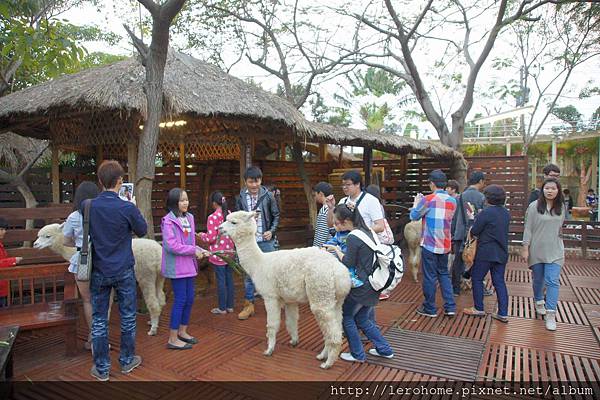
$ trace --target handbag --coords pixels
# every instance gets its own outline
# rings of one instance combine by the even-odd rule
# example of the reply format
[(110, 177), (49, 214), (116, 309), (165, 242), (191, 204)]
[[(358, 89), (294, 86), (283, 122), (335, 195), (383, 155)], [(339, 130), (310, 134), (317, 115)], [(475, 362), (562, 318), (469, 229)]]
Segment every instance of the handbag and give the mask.
[(386, 218), (383, 219), (384, 223), (384, 231), (381, 232), (377, 234), (378, 237), (381, 243), (390, 245), (394, 244), (394, 236), (390, 226)]
[(477, 238), (471, 235), (471, 230), (469, 229), (462, 254), (462, 258), (464, 263), (469, 266), (473, 264), (476, 255), (477, 245)]
[(76, 277), (77, 281), (89, 281), (91, 277), (92, 267), (92, 245), (89, 236), (89, 216), (91, 205), (91, 200), (86, 200), (84, 204), (83, 223), (83, 240), (81, 250), (79, 255), (79, 259)]

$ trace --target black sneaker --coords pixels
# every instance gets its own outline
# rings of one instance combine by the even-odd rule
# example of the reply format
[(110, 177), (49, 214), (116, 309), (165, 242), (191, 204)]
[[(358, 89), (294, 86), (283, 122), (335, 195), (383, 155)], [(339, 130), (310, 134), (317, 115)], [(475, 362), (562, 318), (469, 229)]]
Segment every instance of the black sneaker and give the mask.
[(126, 365), (121, 367), (121, 371), (123, 374), (127, 374), (131, 372), (132, 370), (141, 365), (142, 361), (142, 357), (138, 355), (136, 355), (129, 364)]
[(456, 312), (454, 311), (445, 311), (444, 314), (445, 316), (452, 317), (456, 316)]
[(490, 296), (494, 294), (494, 293), (493, 289), (484, 289), (483, 294), (485, 296)]
[(96, 366), (93, 366), (90, 372), (93, 377), (100, 381), (108, 381), (109, 379), (109, 373), (101, 374), (97, 371)]
[(436, 318), (437, 316), (437, 314), (435, 313), (431, 314), (426, 312), (423, 307), (421, 307), (416, 310), (416, 312), (417, 314), (428, 317), (432, 318)]

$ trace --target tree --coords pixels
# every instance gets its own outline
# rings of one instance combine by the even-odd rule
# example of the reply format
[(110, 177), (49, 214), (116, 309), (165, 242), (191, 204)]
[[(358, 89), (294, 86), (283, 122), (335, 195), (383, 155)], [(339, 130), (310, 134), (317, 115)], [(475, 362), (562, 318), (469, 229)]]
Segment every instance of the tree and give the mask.
[(522, 88), (514, 95), (518, 97), (529, 97), (530, 86), (532, 85), (533, 109), (529, 118), (521, 118), (521, 130), (524, 145), (523, 152), (527, 153), (528, 149), (542, 130), (549, 116), (554, 115), (571, 125), (572, 131), (576, 130), (578, 121), (581, 116), (573, 106), (558, 107), (557, 104), (574, 72), (578, 67), (600, 55), (600, 47), (597, 40), (597, 34), (600, 30), (600, 20), (594, 12), (599, 5), (577, 3), (575, 4), (564, 4), (559, 7), (546, 9), (535, 21), (520, 21), (512, 26), (515, 40), (513, 41), (523, 78)]
[(57, 17), (71, 8), (87, 2), (95, 3), (94, 0), (12, 0), (0, 2), (0, 95), (48, 80), (61, 74), (77, 68), (86, 55), (85, 49), (80, 43), (93, 40), (100, 40), (114, 43), (118, 37), (93, 26), (78, 26), (64, 22)]
[[(439, 5), (430, 0), (417, 13), (407, 17), (399, 15), (391, 0), (385, 0), (385, 9), (381, 9), (371, 3), (361, 12), (348, 12), (350, 6), (338, 11), (343, 15), (350, 16), (360, 23), (368, 31), (368, 35), (378, 35), (385, 40), (384, 45), (361, 52), (352, 62), (382, 69), (405, 81), (414, 94), (428, 121), (435, 127), (441, 142), (458, 150), (463, 140), (465, 120), (474, 103), (474, 92), (478, 74), (490, 54), (501, 31), (506, 27), (520, 19), (529, 18), (528, 15), (544, 5), (556, 2), (549, 0), (523, 0), (512, 2), (507, 0), (493, 1), (474, 1), (468, 4), (460, 0), (451, 0)], [(428, 46), (434, 43), (445, 43), (445, 51), (432, 67), (441, 74), (448, 69), (451, 62), (456, 62), (464, 67), (445, 75), (451, 79), (438, 87), (429, 83), (436, 80), (426, 79), (428, 70), (419, 59), (419, 49), (429, 50)], [(444, 89), (449, 89), (456, 94), (458, 90), (462, 91), (462, 98), (458, 107), (452, 112), (450, 128), (444, 117), (443, 105), (437, 92)], [(475, 21), (494, 18), (490, 29), (475, 36)], [(450, 37), (444, 31), (449, 25), (462, 30), (456, 37)], [(483, 43), (477, 53), (473, 52), (479, 43)], [(438, 101), (438, 107), (434, 106), (435, 96)]]
[(551, 114), (560, 119), (571, 126), (572, 132), (575, 132), (578, 126), (581, 121), (582, 114), (577, 110), (577, 108), (572, 105), (566, 105), (568, 106), (560, 107), (556, 106), (550, 110)]
[[(158, 4), (151, 0), (138, 0), (149, 12), (152, 18), (152, 36), (150, 46), (146, 45), (126, 24), (125, 27), (139, 53), (146, 71), (144, 90), (147, 102), (145, 119), (138, 147), (136, 178), (137, 203), (150, 228), (154, 226), (151, 203), (152, 185), (155, 173), (156, 156), (159, 134), (159, 125), (163, 110), (163, 88), (164, 74), (169, 44), (169, 30), (173, 20), (182, 8), (186, 0), (171, 0)], [(154, 239), (154, 229), (148, 229), (148, 236)]]

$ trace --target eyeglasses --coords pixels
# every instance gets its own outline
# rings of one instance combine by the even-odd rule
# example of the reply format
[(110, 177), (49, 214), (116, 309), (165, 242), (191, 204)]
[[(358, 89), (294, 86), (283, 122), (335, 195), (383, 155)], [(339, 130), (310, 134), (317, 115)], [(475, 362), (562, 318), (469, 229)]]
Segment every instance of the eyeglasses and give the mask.
[(547, 176), (551, 178), (559, 178), (560, 176), (560, 174), (555, 172), (550, 172)]

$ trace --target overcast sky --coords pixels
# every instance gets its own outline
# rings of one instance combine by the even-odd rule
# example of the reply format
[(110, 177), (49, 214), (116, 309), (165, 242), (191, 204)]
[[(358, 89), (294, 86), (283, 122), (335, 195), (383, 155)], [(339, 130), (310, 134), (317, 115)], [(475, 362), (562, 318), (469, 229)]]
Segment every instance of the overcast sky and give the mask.
[[(88, 43), (85, 47), (90, 51), (101, 51), (116, 54), (129, 55), (133, 54), (133, 47), (130, 43), (122, 25), (126, 20), (118, 14), (122, 14), (124, 0), (102, 0), (101, 13), (95, 7), (87, 6), (68, 11), (62, 17), (77, 25), (96, 25), (119, 35), (123, 38), (117, 46), (109, 46), (105, 43)], [(600, 105), (600, 96), (596, 96), (586, 99), (578, 99), (578, 94), (590, 79), (595, 80), (595, 86), (600, 85), (600, 81), (595, 77), (600, 77), (600, 57), (580, 67), (574, 75), (565, 91), (565, 96), (559, 101), (559, 105), (573, 104), (584, 115), (583, 119), (589, 119), (591, 115)], [(490, 61), (495, 57), (509, 57), (513, 53), (501, 35), (478, 78), (478, 88), (486, 87), (493, 79), (500, 80), (504, 78), (490, 67)], [(251, 77), (262, 84), (265, 89), (274, 91), (278, 82), (256, 67), (244, 61), (232, 69), (231, 73), (241, 79)], [(319, 87), (319, 92), (325, 97), (327, 105), (335, 105), (333, 101), (333, 94), (339, 89), (338, 83), (345, 84), (345, 80), (341, 78), (336, 82), (329, 82)], [(421, 137), (437, 138), (437, 134), (431, 125), (427, 123), (420, 124)], [(472, 118), (477, 112), (487, 114), (481, 106), (482, 101), (488, 100), (476, 99), (475, 104), (469, 115), (468, 120)], [(363, 128), (358, 115), (353, 115), (353, 126), (357, 128)], [(440, 49), (433, 47), (425, 57), (433, 57), (440, 54)], [(458, 35), (458, 31), (452, 32), (452, 24), (444, 28), (449, 36)], [(454, 103), (458, 104), (461, 98), (445, 99), (449, 104)], [(315, 0), (311, 4), (321, 3), (330, 5), (332, 1)], [(431, 64), (435, 58), (416, 60)], [(551, 117), (545, 127), (558, 122)], [(504, 105), (502, 111), (510, 110), (513, 105)], [(395, 122), (406, 124), (401, 118), (397, 118)], [(352, 113), (357, 114), (358, 104)], [(394, 112), (393, 102), (388, 102)], [(384, 98), (377, 101), (382, 102), (390, 99)], [(191, 56), (198, 55), (190, 51)], [(137, 12), (133, 11), (133, 15), (137, 16)], [(142, 6), (142, 13), (146, 13)], [(419, 0), (413, 1), (419, 4)]]

